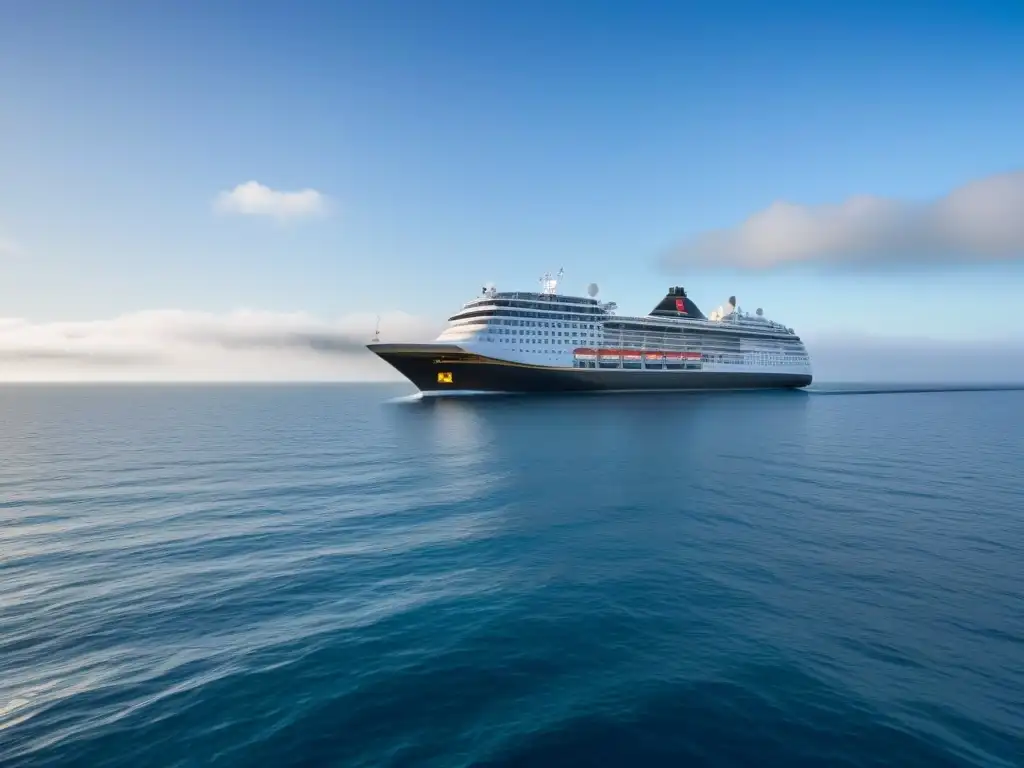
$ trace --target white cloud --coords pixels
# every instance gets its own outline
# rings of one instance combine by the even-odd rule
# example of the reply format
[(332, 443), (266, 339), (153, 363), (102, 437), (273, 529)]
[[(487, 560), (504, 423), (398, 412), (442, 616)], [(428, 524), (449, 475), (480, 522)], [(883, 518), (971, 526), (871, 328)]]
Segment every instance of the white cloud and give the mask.
[(214, 201), (214, 209), (220, 213), (271, 217), (281, 221), (322, 215), (327, 212), (327, 200), (323, 194), (313, 189), (305, 189), (291, 192), (274, 190), (255, 181), (249, 181), (238, 185), (231, 190), (221, 192)]
[[(123, 315), (109, 320), (37, 323), (18, 318), (0, 318), (0, 381), (135, 381), (236, 380), (268, 381), (291, 380), (351, 380), (400, 379), (396, 371), (365, 349), (375, 329), (375, 315), (350, 315), (331, 321), (318, 319), (308, 314), (242, 311), (220, 314), (174, 310), (156, 310)], [(382, 341), (428, 340), (436, 336), (438, 328), (418, 318), (397, 311), (380, 317)]]
[(759, 269), (802, 263), (847, 264), (880, 264), (970, 263), (1024, 258), (1024, 170), (975, 180), (936, 200), (924, 203), (906, 202), (871, 196), (855, 196), (839, 204), (808, 206), (780, 201), (753, 215), (737, 227), (702, 233), (669, 252), (662, 261), (666, 267), (675, 268), (689, 265), (737, 267)]

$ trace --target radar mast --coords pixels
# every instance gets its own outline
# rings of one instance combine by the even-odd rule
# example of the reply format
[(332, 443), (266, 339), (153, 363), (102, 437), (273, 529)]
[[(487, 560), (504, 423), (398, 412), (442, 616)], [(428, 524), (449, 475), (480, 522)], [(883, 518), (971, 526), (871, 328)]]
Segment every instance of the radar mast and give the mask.
[(545, 273), (540, 279), (541, 287), (542, 288), (541, 293), (544, 295), (554, 295), (557, 290), (557, 286), (562, 277), (564, 272), (564, 268), (560, 268), (557, 274), (553, 279), (549, 273)]

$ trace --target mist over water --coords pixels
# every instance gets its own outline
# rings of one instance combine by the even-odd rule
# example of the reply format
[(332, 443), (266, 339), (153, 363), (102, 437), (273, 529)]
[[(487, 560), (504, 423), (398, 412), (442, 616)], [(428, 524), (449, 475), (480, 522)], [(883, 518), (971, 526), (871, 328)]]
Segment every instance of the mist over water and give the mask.
[(400, 386), (128, 386), (0, 388), (0, 765), (507, 766), (517, 765), (1016, 766), (1024, 752), (1024, 592), (1021, 587), (1024, 397), (1020, 391), (952, 391), (844, 385), (792, 392), (417, 399)]

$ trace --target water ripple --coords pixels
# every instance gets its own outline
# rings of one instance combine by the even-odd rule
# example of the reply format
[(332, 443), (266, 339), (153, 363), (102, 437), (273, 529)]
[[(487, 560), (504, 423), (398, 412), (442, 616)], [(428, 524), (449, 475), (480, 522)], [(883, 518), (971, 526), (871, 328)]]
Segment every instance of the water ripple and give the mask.
[(1019, 392), (904, 393), (871, 397), (759, 395), (399, 401), (391, 390), (328, 387), (50, 388), (0, 390), (0, 765), (545, 765), (1012, 766), (1024, 752), (1024, 618), (1019, 577), (1024, 527), (1019, 511), (1024, 402)]

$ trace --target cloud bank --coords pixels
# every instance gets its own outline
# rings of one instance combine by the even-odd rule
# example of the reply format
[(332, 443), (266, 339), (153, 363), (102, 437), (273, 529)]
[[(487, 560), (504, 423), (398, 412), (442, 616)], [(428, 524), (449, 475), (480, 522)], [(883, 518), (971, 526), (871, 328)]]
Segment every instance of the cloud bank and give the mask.
[(753, 215), (734, 228), (704, 232), (668, 252), (662, 259), (664, 268), (674, 269), (686, 266), (720, 266), (759, 269), (806, 263), (841, 265), (903, 265), (937, 263), (972, 263), (1024, 259), (1024, 170), (975, 180), (936, 200), (925, 203), (906, 202), (871, 196), (857, 196), (835, 205), (808, 206), (780, 201)]
[[(364, 347), (374, 333), (376, 316), (352, 314), (330, 322), (302, 313), (243, 311), (220, 314), (174, 310), (155, 310), (123, 315), (109, 320), (70, 322), (33, 323), (19, 318), (0, 318), (0, 381), (195, 381), (394, 380), (401, 377)], [(438, 326), (398, 311), (381, 316), (381, 340), (428, 340), (437, 336)]]
[[(155, 310), (122, 315), (108, 320), (37, 323), (18, 318), (0, 318), (0, 382), (64, 381), (403, 381), (399, 374), (364, 348), (375, 330), (375, 316), (354, 314), (327, 321), (304, 313), (241, 311), (220, 314), (175, 310)], [(1024, 383), (1024, 339), (984, 343), (919, 339), (874, 339), (859, 335), (807, 338), (817, 382)], [(380, 317), (382, 341), (425, 341), (435, 338), (444, 324), (395, 311)]]
[(231, 190), (221, 192), (214, 201), (214, 208), (217, 213), (268, 217), (283, 221), (324, 215), (327, 211), (326, 197), (315, 189), (308, 189), (290, 192), (274, 190), (256, 181), (249, 181), (238, 185)]

